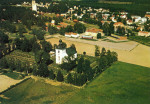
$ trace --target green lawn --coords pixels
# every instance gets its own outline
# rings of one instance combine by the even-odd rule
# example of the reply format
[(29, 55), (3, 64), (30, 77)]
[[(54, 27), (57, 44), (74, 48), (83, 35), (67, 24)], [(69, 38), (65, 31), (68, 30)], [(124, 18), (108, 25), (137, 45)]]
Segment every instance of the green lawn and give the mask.
[(116, 62), (116, 63), (106, 70), (100, 75), (86, 86), (85, 88), (81, 89), (80, 90), (70, 86), (53, 86), (49, 84), (45, 83), (41, 80), (35, 81), (32, 79), (30, 79), (23, 83), (8, 91), (4, 93), (5, 97), (7, 97), (10, 99), (3, 99), (1, 100), (2, 104), (36, 104), (47, 104), (51, 103), (60, 104), (109, 104), (149, 104), (150, 100), (150, 68), (148, 68), (136, 65), (120, 62)]
[(149, 104), (150, 100), (150, 68), (129, 64), (121, 62), (116, 62), (114, 65), (109, 68), (98, 77), (94, 80), (82, 90), (67, 101), (66, 104), (109, 104)]
[(67, 99), (75, 93), (79, 89), (69, 86), (53, 86), (44, 82), (41, 80), (36, 81), (32, 79), (30, 79), (12, 89), (4, 93), (5, 97), (10, 98), (8, 99), (0, 99), (0, 100), (2, 103), (3, 104), (42, 104), (57, 103), (61, 104), (65, 102), (66, 100)]

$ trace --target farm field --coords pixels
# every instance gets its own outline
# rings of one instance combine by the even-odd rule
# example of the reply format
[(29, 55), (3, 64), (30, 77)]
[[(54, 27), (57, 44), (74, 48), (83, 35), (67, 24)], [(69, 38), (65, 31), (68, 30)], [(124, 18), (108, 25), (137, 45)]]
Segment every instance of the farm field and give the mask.
[(90, 83), (83, 89), (67, 101), (65, 104), (149, 104), (150, 100), (150, 94), (149, 96), (150, 90), (150, 68), (148, 68), (131, 64), (129, 64), (121, 62), (117, 62), (114, 64), (109, 68), (105, 71), (99, 76)]
[[(104, 47), (108, 50), (109, 49), (112, 51), (114, 51), (118, 53), (118, 57), (119, 61), (121, 61), (129, 63), (143, 66), (148, 67), (150, 67), (150, 53), (149, 55), (150, 51), (150, 47), (140, 44), (138, 45), (130, 51), (120, 50), (118, 49), (108, 48)], [(75, 44), (78, 54), (83, 54), (84, 50), (85, 51), (87, 55), (92, 56), (94, 56), (95, 49), (95, 45), (90, 44), (90, 42), (94, 42), (92, 41), (88, 41), (85, 43), (83, 43), (83, 41), (87, 41), (86, 40), (82, 40), (82, 42), (81, 42), (74, 41), (68, 40), (64, 38), (61, 39), (65, 42), (66, 42), (68, 47), (72, 44)], [(51, 38), (46, 40), (50, 42), (54, 45), (54, 44), (58, 44), (59, 43), (59, 39), (57, 38)], [(118, 43), (112, 43), (115, 44), (120, 44)], [(102, 48), (101, 46), (100, 49)]]
[[(20, 82), (22, 80), (17, 80), (10, 77), (10, 75), (8, 78), (8, 75), (0, 75), (0, 84), (1, 88), (0, 86), (0, 92), (4, 91), (5, 90), (10, 87), (10, 86)], [(11, 74), (11, 76), (12, 76), (12, 75)]]
[[(51, 103), (60, 104), (64, 103), (68, 98), (76, 93), (76, 91), (79, 91), (79, 89), (71, 86), (63, 86), (65, 85), (57, 86), (51, 85), (47, 83), (46, 83), (42, 80), (38, 80), (30, 79), (12, 89), (4, 93), (3, 96), (5, 96), (5, 98), (0, 98), (3, 100), (0, 100), (2, 103), (3, 104), (47, 104)], [(15, 93), (15, 97), (14, 95)], [(5, 99), (6, 98), (8, 99)]]
[[(150, 100), (150, 94), (149, 96), (150, 90), (150, 68), (148, 68), (136, 65), (126, 63), (122, 62), (116, 62), (109, 68), (101, 74), (86, 86), (83, 89), (79, 89), (72, 86), (60, 85), (52, 85), (48, 83), (46, 83), (41, 77), (41, 80), (30, 79), (15, 87), (8, 91), (3, 94), (4, 97), (2, 98), (1, 99), (2, 104), (23, 104), (21, 103), (30, 104), (36, 104), (34, 103), (47, 104), (51, 103), (58, 104), (92, 104), (90, 103), (97, 104), (101, 103), (104, 104), (149, 104)], [(15, 94), (16, 96), (13, 95)]]

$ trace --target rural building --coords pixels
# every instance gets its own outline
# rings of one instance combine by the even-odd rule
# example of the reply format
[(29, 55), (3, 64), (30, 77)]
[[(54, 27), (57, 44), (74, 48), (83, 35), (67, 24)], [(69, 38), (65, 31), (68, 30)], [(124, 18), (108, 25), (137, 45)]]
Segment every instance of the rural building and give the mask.
[(84, 35), (83, 34), (82, 39), (93, 39), (93, 36)]
[(138, 32), (138, 36), (143, 36), (147, 37), (150, 36), (150, 32), (140, 31)]
[(65, 33), (66, 38), (67, 37), (71, 37), (78, 38), (80, 35), (76, 33), (70, 32), (69, 33)]
[(88, 29), (85, 33), (85, 35), (95, 37), (96, 38), (98, 33), (101, 33), (101, 36), (104, 36), (103, 30), (101, 29), (91, 28), (93, 29)]
[(125, 29), (125, 25), (121, 22), (117, 22), (115, 23), (114, 24), (114, 31), (117, 31), (118, 27), (124, 27)]
[(130, 19), (126, 21), (127, 25), (129, 25), (133, 24), (133, 21)]
[(150, 14), (147, 14), (144, 16), (150, 20)]
[(77, 57), (77, 51), (73, 48), (69, 47), (71, 48), (65, 48), (62, 43), (62, 42), (61, 38), (59, 41), (59, 45), (57, 47), (55, 51), (56, 57), (56, 64), (63, 64), (61, 63), (66, 62), (65, 57), (70, 56), (74, 56), (70, 58), (73, 60), (75, 60)]

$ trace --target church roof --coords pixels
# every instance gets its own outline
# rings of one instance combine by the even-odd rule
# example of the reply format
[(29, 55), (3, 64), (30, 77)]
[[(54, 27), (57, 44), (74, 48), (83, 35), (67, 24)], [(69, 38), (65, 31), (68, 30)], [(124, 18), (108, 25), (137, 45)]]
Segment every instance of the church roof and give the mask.
[(68, 56), (71, 56), (75, 54), (76, 53), (78, 52), (74, 49), (75, 48), (70, 47), (66, 49), (66, 54), (67, 52)]

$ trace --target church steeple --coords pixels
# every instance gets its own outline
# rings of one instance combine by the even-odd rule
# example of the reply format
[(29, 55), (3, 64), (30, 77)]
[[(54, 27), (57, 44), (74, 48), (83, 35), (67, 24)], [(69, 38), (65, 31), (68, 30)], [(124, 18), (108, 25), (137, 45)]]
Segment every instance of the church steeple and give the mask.
[(59, 41), (59, 45), (56, 47), (59, 49), (65, 49), (66, 48), (65, 43), (64, 45), (61, 39)]

